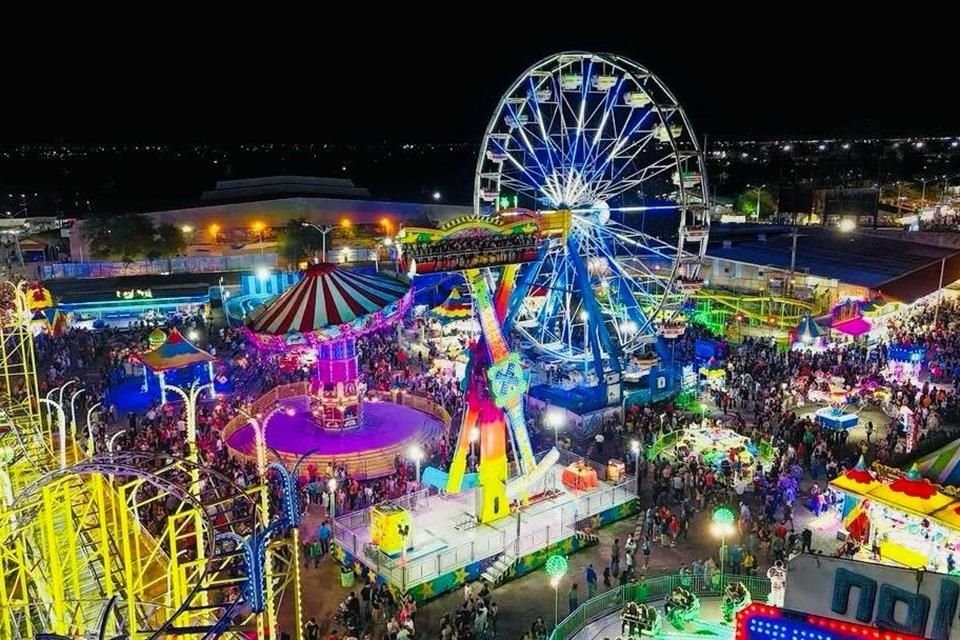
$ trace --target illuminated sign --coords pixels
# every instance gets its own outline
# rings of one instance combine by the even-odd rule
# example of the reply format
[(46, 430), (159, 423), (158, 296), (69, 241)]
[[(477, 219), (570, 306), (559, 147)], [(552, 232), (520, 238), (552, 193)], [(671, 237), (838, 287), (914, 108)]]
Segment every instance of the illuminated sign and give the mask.
[(737, 613), (735, 640), (919, 640), (924, 636), (908, 634), (868, 625), (845, 622), (811, 614), (784, 609), (757, 603), (753, 603)]
[(937, 640), (960, 640), (960, 622), (957, 617), (960, 600), (960, 588), (954, 576), (863, 562), (801, 554), (789, 562), (785, 605), (789, 608), (866, 625), (903, 635), (909, 635)]
[(120, 290), (116, 291), (116, 298), (124, 300), (147, 299), (153, 299), (153, 294), (151, 289), (129, 289), (127, 290)]

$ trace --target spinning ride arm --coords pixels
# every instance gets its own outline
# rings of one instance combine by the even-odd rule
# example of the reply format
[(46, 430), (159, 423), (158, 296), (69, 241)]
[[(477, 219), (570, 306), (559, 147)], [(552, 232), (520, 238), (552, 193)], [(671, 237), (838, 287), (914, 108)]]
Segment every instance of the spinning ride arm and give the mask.
[(523, 414), (522, 397), (527, 388), (527, 378), (517, 354), (511, 353), (503, 336), (500, 321), (485, 278), (479, 269), (466, 270), (465, 274), (477, 310), (490, 364), (487, 373), (489, 386), (495, 405), (506, 413), (510, 430), (517, 446), (519, 457), (518, 462), (523, 475), (531, 473), (536, 465)]

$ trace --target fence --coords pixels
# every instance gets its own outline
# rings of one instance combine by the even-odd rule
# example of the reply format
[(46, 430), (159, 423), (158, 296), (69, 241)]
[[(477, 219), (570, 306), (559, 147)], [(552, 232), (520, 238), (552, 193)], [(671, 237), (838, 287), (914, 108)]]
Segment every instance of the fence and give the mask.
[(200, 256), (166, 258), (125, 262), (105, 262), (51, 263), (40, 266), (42, 279), (99, 278), (176, 273), (210, 273), (234, 271), (251, 271), (263, 266), (275, 268), (279, 260), (274, 252), (252, 255)]
[[(376, 401), (389, 402), (408, 406), (433, 416), (442, 421), (446, 428), (450, 428), (451, 418), (445, 408), (429, 399), (419, 396), (398, 392), (368, 391), (366, 398)], [(310, 395), (311, 383), (306, 381), (277, 386), (253, 401), (246, 409), (252, 416), (265, 415), (284, 400)], [(228, 442), (233, 433), (250, 422), (244, 415), (237, 415), (224, 426), (221, 436), (224, 442)], [(256, 461), (255, 455), (249, 455), (234, 449), (233, 454), (250, 461)], [(280, 454), (285, 463), (295, 463), (299, 456)], [(335, 460), (348, 461), (352, 458), (350, 453), (344, 453), (331, 458)], [(318, 461), (319, 456), (308, 456), (307, 463)], [(365, 473), (365, 464), (361, 470)]]
[(701, 597), (719, 597), (727, 584), (734, 582), (742, 582), (755, 600), (765, 600), (770, 591), (770, 581), (765, 578), (750, 576), (722, 576), (718, 574), (713, 578), (702, 576), (665, 576), (653, 578), (643, 582), (627, 584), (599, 595), (583, 603), (575, 611), (560, 622), (549, 637), (550, 640), (568, 640), (592, 621), (617, 612), (628, 602), (652, 602), (664, 599), (677, 587), (684, 587)]
[[(404, 591), (420, 583), (425, 582), (472, 563), (506, 552), (518, 558), (562, 541), (575, 535), (578, 523), (588, 519), (608, 509), (635, 499), (635, 477), (629, 476), (614, 486), (607, 485), (560, 506), (561, 512), (560, 522), (553, 521), (547, 526), (537, 526), (536, 504), (531, 512), (520, 512), (519, 527), (485, 527), (473, 529), (473, 540), (413, 559), (392, 558), (381, 553), (375, 546), (364, 542), (369, 539), (370, 509), (336, 518), (333, 529), (334, 539), (343, 549), (372, 567), (379, 574)], [(435, 495), (435, 490), (426, 489), (393, 502), (414, 510), (429, 510), (431, 497)]]

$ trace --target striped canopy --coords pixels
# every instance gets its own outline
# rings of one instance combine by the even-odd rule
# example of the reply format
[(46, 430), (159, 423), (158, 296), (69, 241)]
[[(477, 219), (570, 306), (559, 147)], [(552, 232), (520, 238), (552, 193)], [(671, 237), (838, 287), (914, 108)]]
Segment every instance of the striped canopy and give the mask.
[(190, 343), (175, 327), (170, 332), (165, 341), (159, 346), (149, 351), (138, 354), (137, 357), (146, 367), (155, 372), (165, 371), (216, 360), (214, 356)]
[(247, 328), (253, 333), (266, 336), (283, 336), (289, 334), (324, 334), (316, 337), (333, 337), (331, 329), (350, 324), (353, 333), (359, 333), (368, 330), (365, 320), (375, 314), (392, 315), (408, 297), (410, 290), (409, 283), (393, 276), (384, 274), (369, 275), (347, 270), (328, 263), (322, 263), (308, 268), (301, 280), (270, 303), (254, 310)]
[(469, 294), (465, 296), (461, 294), (458, 288), (454, 287), (444, 302), (440, 305), (431, 310), (430, 314), (442, 321), (448, 321), (459, 320), (469, 318), (473, 315), (473, 308), (472, 299)]

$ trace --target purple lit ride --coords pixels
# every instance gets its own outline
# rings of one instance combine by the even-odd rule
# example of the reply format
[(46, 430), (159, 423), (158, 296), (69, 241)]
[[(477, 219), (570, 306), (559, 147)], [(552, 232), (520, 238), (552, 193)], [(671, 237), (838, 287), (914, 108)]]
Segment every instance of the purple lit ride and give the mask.
[(297, 366), (314, 362), (316, 374), (311, 385), (311, 409), (316, 422), (325, 430), (339, 430), (357, 427), (362, 423), (364, 386), (359, 380), (356, 342), (359, 337), (396, 323), (411, 305), (412, 293), (409, 283), (401, 277), (386, 273), (368, 274), (347, 270), (327, 262), (309, 266), (300, 281), (273, 301), (255, 310), (246, 327), (247, 336), (260, 348), (292, 356)]

